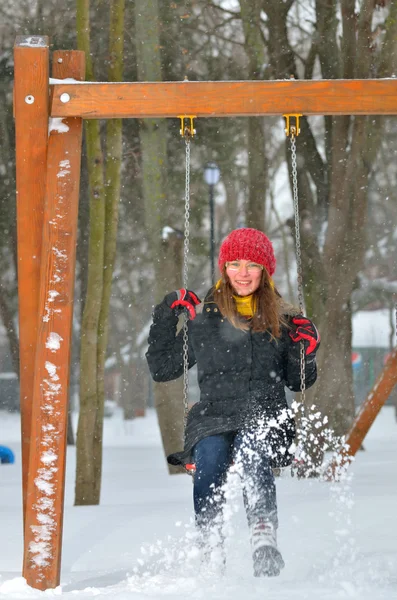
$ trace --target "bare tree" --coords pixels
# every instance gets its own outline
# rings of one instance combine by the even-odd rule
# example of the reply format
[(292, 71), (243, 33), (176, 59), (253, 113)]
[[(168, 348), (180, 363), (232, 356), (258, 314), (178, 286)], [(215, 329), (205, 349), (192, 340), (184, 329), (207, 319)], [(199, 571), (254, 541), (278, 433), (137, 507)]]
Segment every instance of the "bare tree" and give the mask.
[[(308, 120), (303, 118), (301, 135), (298, 139), (299, 182), (301, 205), (301, 225), (304, 253), (305, 296), (308, 313), (318, 322), (322, 336), (322, 347), (319, 353), (319, 380), (309, 398), (329, 417), (331, 425), (337, 434), (345, 434), (354, 415), (354, 396), (351, 363), (351, 297), (364, 257), (368, 190), (371, 170), (382, 140), (383, 120), (378, 118), (344, 116), (324, 118), (324, 135), (317, 142)], [(304, 77), (313, 77), (316, 63), (323, 78), (361, 78), (390, 76), (396, 62), (397, 4), (393, 3), (378, 16), (376, 26), (381, 32), (377, 41), (374, 26), (376, 2), (363, 2), (358, 13), (354, 0), (334, 1), (325, 3), (319, 0), (315, 5), (316, 26), (304, 63)], [(269, 59), (275, 78), (298, 77), (297, 61), (302, 60), (295, 55), (288, 36), (287, 17), (293, 2), (277, 3), (263, 1), (263, 7), (268, 19), (267, 23)], [(325, 149), (325, 161), (318, 148), (320, 143)]]
[[(88, 272), (87, 289), (81, 329), (80, 378), (80, 409), (76, 445), (77, 454), (76, 471), (75, 505), (98, 504), (100, 499), (102, 464), (102, 444), (104, 401), (104, 371), (107, 340), (109, 307), (112, 277), (116, 243), (121, 161), (121, 121), (117, 120), (109, 125), (107, 135), (106, 180), (104, 170), (104, 162), (99, 123), (97, 120), (87, 120), (85, 124), (90, 201), (90, 230), (88, 256)], [(123, 59), (124, 0), (113, 0), (110, 4), (109, 53), (110, 57), (109, 76), (110, 80), (121, 79)], [(94, 72), (90, 47), (90, 37), (89, 0), (77, 0), (77, 19), (78, 47), (86, 52), (87, 80), (94, 80)]]
[[(168, 221), (170, 214), (167, 189), (167, 126), (165, 120), (147, 119), (141, 123), (140, 135), (142, 152), (143, 193), (145, 204), (145, 218), (148, 246), (152, 255), (155, 278), (154, 287), (154, 300), (158, 303), (165, 293), (181, 287), (181, 254), (182, 244), (176, 239), (163, 241), (163, 227), (173, 224)], [(138, 65), (138, 74), (141, 81), (162, 81), (160, 57), (159, 7), (157, 0), (135, 0), (135, 19)], [(155, 403), (165, 455), (181, 449), (183, 442), (183, 415), (182, 382), (179, 380), (165, 384), (154, 384)], [(181, 471), (169, 465), (169, 473), (176, 473)]]
[[(265, 202), (268, 195), (268, 163), (265, 151), (265, 142), (263, 117), (251, 117), (247, 121), (248, 183), (248, 199), (246, 213), (246, 220), (247, 226), (266, 230), (265, 217)], [(248, 59), (248, 79), (253, 80), (262, 79), (264, 75), (265, 51), (260, 25), (260, 21), (262, 0), (240, 0), (241, 17), (242, 21), (245, 41), (244, 46)]]

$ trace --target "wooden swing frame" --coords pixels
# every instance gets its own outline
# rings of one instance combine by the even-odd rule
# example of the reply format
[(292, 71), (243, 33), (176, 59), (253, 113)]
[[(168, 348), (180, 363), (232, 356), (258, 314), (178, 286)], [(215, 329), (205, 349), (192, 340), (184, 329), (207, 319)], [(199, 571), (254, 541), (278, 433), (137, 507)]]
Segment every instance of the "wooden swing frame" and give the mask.
[[(180, 115), (194, 115), (198, 117), (220, 117), (274, 115), (301, 113), (305, 115), (397, 115), (397, 79), (369, 80), (251, 81), (119, 83), (85, 83), (85, 53), (78, 51), (54, 51), (51, 80), (49, 70), (49, 44), (46, 36), (17, 36), (14, 49), (15, 78), (14, 87), (14, 106), (16, 145), (19, 323), (20, 347), (20, 399), (21, 411), (24, 542), (23, 575), (30, 586), (43, 590), (58, 586), (60, 581), (70, 357), (82, 133), (83, 119), (166, 117), (176, 118)], [(371, 402), (369, 418), (374, 418), (388, 397), (381, 381)], [(386, 377), (388, 388), (397, 378), (397, 353), (393, 352), (388, 364), (392, 377)]]

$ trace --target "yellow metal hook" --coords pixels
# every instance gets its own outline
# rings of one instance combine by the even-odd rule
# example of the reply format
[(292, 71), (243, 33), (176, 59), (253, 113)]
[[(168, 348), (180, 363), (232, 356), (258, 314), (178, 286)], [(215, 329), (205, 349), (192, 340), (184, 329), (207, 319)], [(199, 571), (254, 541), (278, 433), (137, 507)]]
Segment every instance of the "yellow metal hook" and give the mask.
[[(289, 114), (285, 114), (282, 116), (286, 119), (285, 128), (285, 133), (287, 137), (291, 136), (292, 137), (297, 137), (300, 133), (300, 117), (302, 117), (302, 114), (294, 113)], [(292, 117), (295, 121), (290, 122)]]
[(181, 120), (180, 131), (180, 135), (186, 139), (193, 138), (196, 133), (194, 126), (194, 120), (196, 117), (196, 115), (180, 115), (177, 117)]

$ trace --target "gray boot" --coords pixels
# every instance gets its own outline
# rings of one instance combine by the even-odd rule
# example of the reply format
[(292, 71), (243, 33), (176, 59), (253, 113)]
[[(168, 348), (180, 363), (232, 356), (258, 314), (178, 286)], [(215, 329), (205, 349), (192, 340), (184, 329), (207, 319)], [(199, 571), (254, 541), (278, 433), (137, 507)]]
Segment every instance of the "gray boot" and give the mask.
[(255, 519), (250, 528), (251, 538), (251, 544), (253, 560), (254, 574), (255, 577), (266, 576), (278, 576), (281, 570), (285, 565), (282, 557), (277, 547), (276, 525), (270, 520), (260, 517)]

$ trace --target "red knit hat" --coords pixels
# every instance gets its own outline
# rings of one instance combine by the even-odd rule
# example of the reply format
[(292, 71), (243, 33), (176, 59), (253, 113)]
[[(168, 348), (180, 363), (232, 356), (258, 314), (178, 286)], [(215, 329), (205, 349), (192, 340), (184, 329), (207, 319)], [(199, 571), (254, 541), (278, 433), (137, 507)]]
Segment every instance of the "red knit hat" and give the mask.
[(276, 265), (276, 261), (272, 244), (266, 235), (261, 231), (251, 228), (239, 228), (230, 233), (221, 244), (218, 261), (219, 268), (221, 273), (225, 262), (240, 260), (248, 260), (263, 265), (271, 277), (275, 271)]

